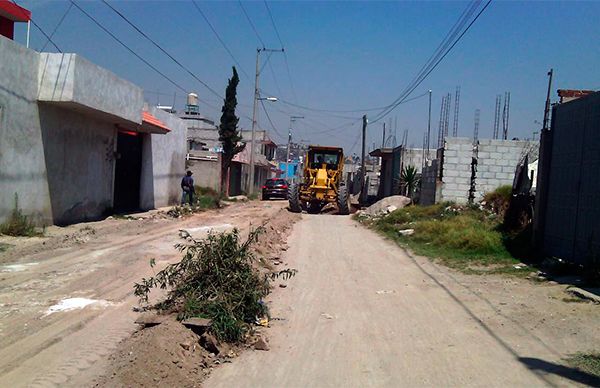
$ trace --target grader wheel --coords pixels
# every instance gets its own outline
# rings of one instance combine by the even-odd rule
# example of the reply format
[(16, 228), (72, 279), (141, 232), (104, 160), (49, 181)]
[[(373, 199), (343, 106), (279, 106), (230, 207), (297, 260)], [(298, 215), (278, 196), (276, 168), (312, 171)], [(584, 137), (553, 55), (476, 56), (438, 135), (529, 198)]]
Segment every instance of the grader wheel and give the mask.
[(347, 215), (350, 213), (349, 204), (348, 191), (346, 186), (340, 186), (338, 193), (337, 201), (338, 209), (338, 214), (343, 215)]
[(289, 208), (291, 212), (298, 213), (300, 213), (302, 210), (299, 197), (299, 185), (296, 183), (294, 183), (290, 185), (288, 193)]

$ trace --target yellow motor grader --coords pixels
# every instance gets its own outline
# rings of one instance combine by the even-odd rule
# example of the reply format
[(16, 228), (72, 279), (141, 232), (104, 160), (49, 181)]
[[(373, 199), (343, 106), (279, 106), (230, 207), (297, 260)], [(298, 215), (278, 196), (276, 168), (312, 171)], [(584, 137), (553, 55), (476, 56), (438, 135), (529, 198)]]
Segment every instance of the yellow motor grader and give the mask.
[(292, 212), (299, 212), (305, 210), (311, 213), (319, 213), (325, 205), (329, 203), (336, 203), (339, 214), (346, 215), (350, 212), (348, 190), (343, 181), (343, 172), (344, 162), (343, 149), (337, 147), (309, 146), (304, 162), (303, 179), (300, 183), (295, 183), (290, 185), (288, 193), (289, 207)]

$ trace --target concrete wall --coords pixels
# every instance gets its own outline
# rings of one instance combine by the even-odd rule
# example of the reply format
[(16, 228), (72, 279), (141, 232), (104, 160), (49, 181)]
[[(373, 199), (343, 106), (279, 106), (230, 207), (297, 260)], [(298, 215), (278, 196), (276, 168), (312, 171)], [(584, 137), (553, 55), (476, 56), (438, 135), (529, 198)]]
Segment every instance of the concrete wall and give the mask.
[(216, 154), (219, 156), (215, 159), (211, 159), (197, 160), (191, 159), (187, 161), (187, 169), (192, 170), (195, 184), (202, 187), (208, 187), (218, 191), (220, 190), (221, 168), (221, 154)]
[[(163, 111), (154, 107), (148, 107), (149, 112), (169, 127), (171, 131), (165, 135), (161, 134), (151, 134), (152, 164), (153, 188), (154, 205), (146, 208), (162, 207), (177, 203), (180, 199), (181, 195), (180, 181), (183, 177), (185, 173), (185, 159), (187, 147), (187, 126), (185, 121), (172, 114)], [(140, 191), (144, 194), (144, 189)]]
[(436, 198), (436, 202), (445, 201), (451, 201), (464, 204), (468, 202), (469, 192), (471, 185), (471, 165), (474, 154), (474, 150), (472, 140), (468, 138), (447, 138), (444, 145), (442, 168), (442, 177), (441, 198)]
[(89, 109), (110, 116), (118, 122), (122, 120), (140, 124), (142, 119), (143, 93), (142, 89), (130, 82), (118, 77), (113, 73), (92, 63), (80, 56), (72, 54), (41, 53), (38, 72), (39, 85), (38, 100), (48, 102), (67, 104), (83, 110)]
[(422, 172), (421, 180), (420, 201), (420, 205), (431, 205), (436, 203), (437, 181), (438, 176), (439, 172), (438, 160), (434, 159), (430, 165), (425, 167)]
[(477, 146), (477, 167), (475, 185), (475, 201), (481, 200), (486, 192), (490, 192), (503, 185), (512, 185), (516, 168), (526, 155), (530, 155), (530, 163), (533, 158), (537, 158), (538, 142), (526, 141), (500, 140), (484, 139), (486, 140), (480, 140)]
[(403, 165), (406, 166), (410, 165), (415, 167), (419, 173), (422, 169), (423, 155), (423, 149), (419, 148), (407, 148), (403, 150)]
[(44, 152), (50, 198), (52, 207), (53, 223), (61, 225), (70, 223), (97, 219), (112, 207), (114, 166), (114, 153), (116, 130), (113, 124), (64, 108), (41, 103), (39, 106), (40, 124), (44, 147)]
[(37, 100), (38, 84), (36, 75), (38, 71), (39, 55), (0, 35), (0, 183), (0, 222), (4, 221), (10, 214), (15, 205), (14, 200), (15, 193), (19, 195), (19, 206), (25, 214), (32, 216), (38, 224), (51, 224), (52, 215), (43, 144), (40, 128)]

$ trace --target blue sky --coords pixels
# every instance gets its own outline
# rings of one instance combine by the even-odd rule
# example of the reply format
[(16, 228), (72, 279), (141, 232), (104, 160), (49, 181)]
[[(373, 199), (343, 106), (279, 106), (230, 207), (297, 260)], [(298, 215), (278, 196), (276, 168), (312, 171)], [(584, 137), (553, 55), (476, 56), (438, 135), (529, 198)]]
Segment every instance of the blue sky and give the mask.
[[(321, 109), (354, 110), (384, 106), (395, 99), (433, 52), (468, 4), (461, 1), (431, 2), (347, 2), (278, 1), (268, 2), (286, 50), (291, 82), (282, 53), (273, 53), (260, 76), (260, 88), (283, 101), (265, 103), (276, 129), (272, 130), (263, 109), (259, 109), (259, 125), (270, 131), (275, 141), (284, 144), (290, 115), (305, 116), (294, 124), (294, 139), (314, 143), (343, 146), (347, 151), (358, 152), (359, 119), (363, 112), (331, 113), (309, 111), (289, 106), (285, 101)], [(511, 92), (509, 137), (529, 138), (539, 126), (533, 122), (542, 120), (548, 68), (555, 68), (553, 99), (557, 88), (600, 89), (600, 2), (518, 2), (494, 1), (438, 67), (414, 92), (414, 97), (433, 89), (432, 124), (432, 144), (436, 143), (441, 97), (461, 86), (459, 136), (473, 136), (474, 110), (481, 109), (480, 138), (492, 137), (495, 95)], [(109, 1), (117, 8), (222, 96), (234, 62), (190, 1)], [(149, 102), (171, 105), (176, 91), (176, 108), (184, 105), (184, 94), (120, 46), (73, 6), (52, 40), (65, 52), (75, 52), (144, 88)], [(256, 48), (261, 46), (237, 1), (197, 2), (241, 66), (238, 96), (241, 127), (250, 129)], [(77, 2), (133, 49), (186, 89), (200, 94), (202, 113), (218, 122), (222, 102), (144, 39), (100, 1)], [(400, 106), (385, 119), (397, 123), (396, 135), (399, 142), (405, 129), (409, 131), (409, 143), (420, 147), (427, 124), (427, 97)], [(33, 19), (49, 34), (70, 5), (65, 1), (23, 1), (17, 3), (31, 10)], [(263, 1), (242, 2), (266, 46), (278, 49), (280, 45)], [(380, 122), (368, 126), (368, 148), (381, 144), (382, 130)], [(45, 37), (32, 27), (31, 47), (38, 50), (45, 44)], [(16, 31), (16, 40), (25, 42), (25, 28), (21, 24)], [(334, 132), (318, 133), (336, 127)], [(377, 112), (368, 111), (367, 115), (373, 117)], [(49, 44), (45, 51), (55, 51)], [(261, 63), (268, 56), (261, 53)]]

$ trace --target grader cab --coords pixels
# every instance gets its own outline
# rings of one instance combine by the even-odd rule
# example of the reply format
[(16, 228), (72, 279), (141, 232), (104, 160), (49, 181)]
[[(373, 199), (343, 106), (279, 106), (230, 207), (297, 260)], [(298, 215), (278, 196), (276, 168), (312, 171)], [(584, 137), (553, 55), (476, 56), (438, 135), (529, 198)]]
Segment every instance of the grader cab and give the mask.
[(339, 214), (345, 215), (349, 214), (349, 204), (348, 191), (343, 181), (343, 172), (344, 162), (343, 149), (335, 147), (309, 146), (308, 152), (304, 161), (303, 178), (302, 182), (290, 185), (289, 192), (289, 207), (292, 212), (300, 212), (303, 210), (313, 213), (317, 213), (321, 211), (324, 206), (329, 203), (336, 203)]

